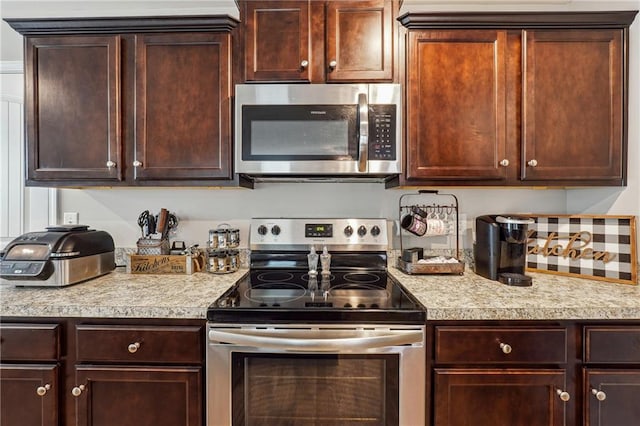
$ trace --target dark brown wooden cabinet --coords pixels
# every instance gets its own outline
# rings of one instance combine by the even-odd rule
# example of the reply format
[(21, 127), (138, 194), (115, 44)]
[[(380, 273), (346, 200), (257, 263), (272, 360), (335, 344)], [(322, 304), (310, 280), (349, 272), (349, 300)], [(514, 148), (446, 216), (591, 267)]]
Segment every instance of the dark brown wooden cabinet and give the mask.
[(472, 424), (480, 426), (511, 425), (521, 424), (545, 426), (562, 426), (571, 412), (571, 396), (574, 387), (567, 374), (569, 336), (566, 327), (545, 325), (527, 326), (436, 325), (434, 329), (433, 410), (433, 425), (438, 426), (451, 426)]
[(583, 370), (584, 426), (604, 426), (608, 425), (629, 426), (637, 424), (640, 417), (640, 404), (638, 404), (638, 391), (640, 384), (640, 327), (607, 325), (584, 327), (583, 360)]
[(396, 1), (389, 0), (323, 1), (297, 0), (270, 1), (258, 0), (239, 0), (244, 40), (244, 81), (251, 82), (287, 81), (294, 82), (357, 82), (361, 81), (384, 82), (393, 82), (397, 24), (395, 18), (398, 6)]
[(7, 321), (3, 319), (0, 329), (2, 363), (0, 367), (0, 383), (1, 420), (3, 426), (34, 426), (67, 424), (94, 426), (124, 425), (199, 426), (204, 425), (204, 320), (125, 320), (103, 319), (59, 319), (57, 324), (47, 324)]
[(233, 178), (231, 128), (231, 30), (238, 22), (229, 17), (167, 17), (163, 18), (102, 18), (87, 20), (7, 20), (12, 27), (25, 36), (27, 185), (65, 186), (122, 185), (228, 185)]
[(626, 185), (627, 119), (628, 30), (636, 11), (593, 13), (407, 14), (399, 19), (408, 28), (407, 57), (407, 125), (406, 176), (406, 184), (525, 185)]
[(58, 395), (60, 391), (59, 364), (60, 328), (59, 324), (35, 324), (11, 323), (9, 324), (0, 324), (0, 423), (4, 426), (55, 426), (59, 424), (60, 415)]

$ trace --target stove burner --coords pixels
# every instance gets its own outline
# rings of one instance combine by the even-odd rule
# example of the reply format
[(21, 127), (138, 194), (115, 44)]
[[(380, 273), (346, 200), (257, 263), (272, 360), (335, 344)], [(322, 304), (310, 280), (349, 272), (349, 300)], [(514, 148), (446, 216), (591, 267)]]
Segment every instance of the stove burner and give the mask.
[(294, 276), (292, 273), (284, 271), (270, 271), (259, 274), (257, 278), (259, 281), (272, 283), (279, 282), (285, 282), (291, 280)]
[(271, 283), (257, 284), (246, 290), (243, 297), (252, 302), (257, 303), (261, 306), (269, 305), (276, 306), (280, 306), (281, 304), (295, 301), (305, 296), (307, 292), (306, 287), (296, 284), (288, 284), (276, 288)]
[(344, 280), (350, 282), (360, 284), (371, 284), (380, 281), (380, 276), (375, 274), (363, 272), (356, 272), (354, 273), (348, 273), (343, 276)]

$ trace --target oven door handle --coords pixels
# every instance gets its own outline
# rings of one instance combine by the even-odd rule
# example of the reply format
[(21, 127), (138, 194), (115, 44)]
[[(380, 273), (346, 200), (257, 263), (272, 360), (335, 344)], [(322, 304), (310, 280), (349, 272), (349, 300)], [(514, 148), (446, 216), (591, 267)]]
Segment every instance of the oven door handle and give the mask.
[(209, 330), (209, 339), (213, 341), (258, 348), (295, 351), (326, 351), (331, 352), (344, 351), (351, 352), (360, 350), (386, 348), (387, 347), (422, 343), (424, 339), (422, 331), (418, 330), (395, 330), (379, 335), (370, 335), (354, 337), (333, 337), (323, 333), (323, 338), (297, 338), (281, 337), (270, 335), (262, 335), (258, 332), (244, 330), (229, 331)]

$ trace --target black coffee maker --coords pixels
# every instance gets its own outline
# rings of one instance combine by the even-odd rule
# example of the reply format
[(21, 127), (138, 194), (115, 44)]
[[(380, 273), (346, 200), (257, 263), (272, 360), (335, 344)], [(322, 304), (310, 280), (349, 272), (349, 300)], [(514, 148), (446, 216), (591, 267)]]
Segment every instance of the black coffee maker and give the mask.
[(525, 275), (528, 225), (533, 224), (534, 220), (525, 216), (509, 215), (484, 215), (476, 218), (476, 241), (474, 245), (475, 271), (478, 275), (513, 286), (532, 286), (532, 278)]

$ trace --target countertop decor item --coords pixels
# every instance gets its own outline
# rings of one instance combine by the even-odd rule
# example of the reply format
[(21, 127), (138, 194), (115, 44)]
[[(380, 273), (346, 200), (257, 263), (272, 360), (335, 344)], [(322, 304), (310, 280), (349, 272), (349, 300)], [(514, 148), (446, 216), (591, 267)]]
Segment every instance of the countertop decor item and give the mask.
[[(407, 274), (460, 274), (464, 273), (465, 263), (459, 259), (460, 252), (459, 219), (459, 205), (457, 197), (452, 194), (441, 194), (435, 190), (419, 190), (417, 194), (403, 194), (399, 200), (400, 246), (402, 257), (398, 257), (396, 265), (398, 269)], [(429, 254), (430, 241), (435, 238), (445, 239), (448, 245), (454, 245), (454, 257), (433, 256)], [(407, 254), (403, 248), (406, 243), (416, 246), (406, 251), (413, 250), (416, 255), (411, 257), (411, 261), (407, 261)], [(454, 242), (450, 241), (455, 238)]]
[(637, 285), (638, 281), (637, 273), (636, 216), (590, 215), (529, 215), (536, 222), (529, 227), (529, 238), (527, 252), (527, 270), (531, 271), (577, 277), (586, 277), (596, 280)]

